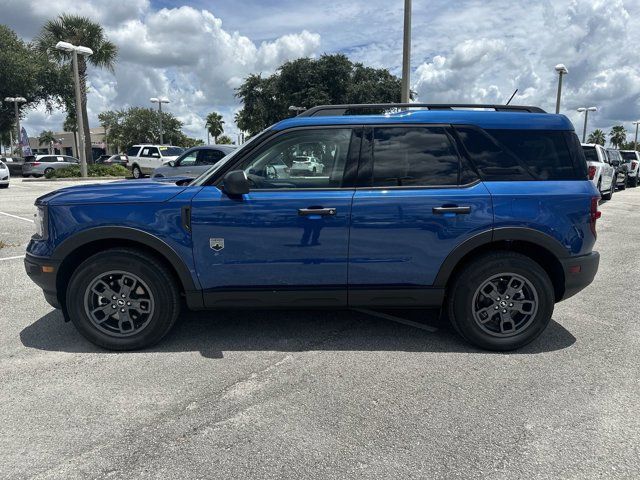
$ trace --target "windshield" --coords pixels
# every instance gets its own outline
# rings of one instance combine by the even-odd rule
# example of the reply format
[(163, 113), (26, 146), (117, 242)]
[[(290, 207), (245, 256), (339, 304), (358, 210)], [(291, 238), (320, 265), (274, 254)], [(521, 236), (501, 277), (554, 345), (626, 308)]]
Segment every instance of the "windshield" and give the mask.
[(177, 156), (183, 153), (184, 149), (180, 147), (166, 146), (161, 146), (163, 147), (159, 147), (161, 154), (163, 157), (170, 156)]
[(587, 161), (598, 162), (599, 162), (598, 155), (595, 147), (583, 147), (584, 154), (586, 158)]
[(264, 134), (270, 130), (267, 129), (252, 137), (248, 142), (232, 151), (211, 167), (191, 182), (190, 185), (195, 186), (204, 186), (211, 176), (212, 176), (232, 159), (247, 148), (251, 146), (264, 136)]
[(636, 153), (634, 152), (620, 152), (621, 155), (624, 161), (627, 162), (634, 160), (637, 160)]

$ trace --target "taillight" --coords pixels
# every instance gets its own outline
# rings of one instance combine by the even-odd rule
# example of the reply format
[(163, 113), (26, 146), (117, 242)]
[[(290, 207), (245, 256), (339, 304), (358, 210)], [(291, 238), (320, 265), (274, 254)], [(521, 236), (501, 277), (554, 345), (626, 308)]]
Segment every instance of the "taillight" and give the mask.
[(39, 166), (40, 164), (40, 162), (35, 162), (31, 163), (31, 166)]
[(594, 166), (589, 166), (588, 169), (588, 178), (591, 180), (593, 180), (595, 176), (596, 172), (596, 167)]
[(636, 161), (632, 161), (631, 163), (631, 167), (634, 171), (637, 165), (637, 162)]
[(601, 217), (602, 213), (598, 209), (600, 197), (596, 196), (597, 197), (592, 197), (591, 201), (590, 216), (590, 227), (594, 237), (597, 237), (596, 226), (596, 221)]

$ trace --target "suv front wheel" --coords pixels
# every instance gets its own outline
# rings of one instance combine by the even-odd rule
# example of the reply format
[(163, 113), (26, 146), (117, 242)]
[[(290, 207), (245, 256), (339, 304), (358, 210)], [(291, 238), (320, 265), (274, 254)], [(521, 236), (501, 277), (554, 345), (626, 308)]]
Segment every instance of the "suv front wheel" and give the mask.
[(515, 252), (501, 251), (481, 255), (462, 268), (455, 278), (449, 291), (448, 304), (448, 313), (454, 327), (462, 337), (476, 346), (490, 350), (503, 351), (517, 349), (536, 339), (546, 328), (552, 316), (555, 301), (553, 285), (547, 274), (535, 261), (524, 255)]
[(138, 179), (142, 178), (143, 175), (141, 170), (139, 166), (138, 165), (134, 165), (132, 168), (132, 174), (133, 178)]
[(71, 320), (82, 335), (95, 344), (111, 350), (130, 350), (144, 348), (155, 344), (167, 334), (177, 319), (180, 308), (180, 300), (176, 283), (170, 271), (153, 257), (132, 249), (110, 249), (91, 256), (80, 265), (73, 274), (67, 290), (66, 299), (66, 307)]

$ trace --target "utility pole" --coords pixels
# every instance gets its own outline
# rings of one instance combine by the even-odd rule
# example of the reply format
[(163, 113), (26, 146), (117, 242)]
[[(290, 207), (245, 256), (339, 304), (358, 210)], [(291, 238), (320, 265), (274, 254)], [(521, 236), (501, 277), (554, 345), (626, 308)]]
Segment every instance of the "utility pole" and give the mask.
[(555, 113), (558, 114), (560, 113), (560, 107), (562, 87), (562, 81), (564, 75), (568, 74), (568, 70), (564, 64), (557, 64), (555, 67), (556, 72), (558, 72), (559, 77), (558, 81), (558, 85), (556, 105), (556, 109)]
[(401, 83), (401, 103), (409, 103), (410, 99), (410, 77), (411, 33), (411, 24), (412, 4), (411, 0), (405, 0), (404, 5), (404, 23), (403, 46), (402, 78)]
[(585, 116), (584, 122), (583, 133), (582, 143), (586, 143), (587, 122), (588, 118), (588, 113), (591, 111), (597, 111), (597, 107), (581, 107), (576, 110), (579, 112), (584, 112)]

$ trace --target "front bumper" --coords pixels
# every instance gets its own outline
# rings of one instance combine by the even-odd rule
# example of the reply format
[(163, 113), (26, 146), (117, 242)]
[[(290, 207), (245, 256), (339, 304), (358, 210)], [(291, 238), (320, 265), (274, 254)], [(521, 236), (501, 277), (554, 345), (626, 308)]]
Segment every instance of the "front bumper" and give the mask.
[(600, 255), (595, 251), (589, 254), (560, 260), (564, 271), (565, 283), (565, 288), (561, 300), (566, 299), (574, 295), (591, 284), (598, 270)]
[(43, 291), (46, 301), (55, 308), (62, 308), (58, 299), (57, 294), (56, 278), (60, 262), (52, 260), (48, 258), (38, 257), (31, 255), (27, 253), (24, 260), (25, 268), (27, 274), (33, 282), (37, 284)]

